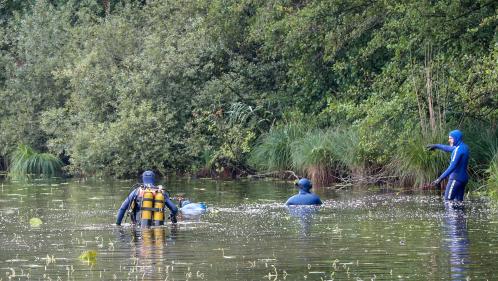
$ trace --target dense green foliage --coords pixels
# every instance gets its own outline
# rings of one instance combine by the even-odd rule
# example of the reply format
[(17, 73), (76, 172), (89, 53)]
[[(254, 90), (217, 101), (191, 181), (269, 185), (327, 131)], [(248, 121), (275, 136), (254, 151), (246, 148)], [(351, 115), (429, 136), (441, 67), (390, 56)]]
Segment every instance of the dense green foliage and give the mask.
[(480, 145), (496, 137), (498, 113), (498, 2), (489, 0), (457, 1), (395, 1), (341, 0), (290, 1), (286, 0), (130, 1), (73, 0), (69, 1), (30, 0), (1, 2), (0, 37), (0, 161), (5, 162), (20, 142), (54, 154), (65, 153), (71, 157), (68, 169), (71, 174), (129, 176), (149, 167), (163, 173), (223, 172), (232, 175), (251, 171), (249, 163), (260, 169), (293, 169), (310, 175), (321, 169), (321, 177), (382, 174), (394, 175), (408, 183), (424, 183), (440, 173), (448, 156), (428, 153), (422, 149), (429, 142), (443, 142), (449, 129), (460, 127), (473, 147), (473, 175), (477, 178), (487, 178), (486, 170), (490, 167), (489, 147)]

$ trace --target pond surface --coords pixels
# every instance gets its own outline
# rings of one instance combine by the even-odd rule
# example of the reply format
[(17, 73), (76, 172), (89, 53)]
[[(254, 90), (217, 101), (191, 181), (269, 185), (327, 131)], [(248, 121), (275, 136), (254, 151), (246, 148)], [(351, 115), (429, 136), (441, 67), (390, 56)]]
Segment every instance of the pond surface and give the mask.
[[(134, 182), (128, 181), (113, 181), (9, 183), (3, 181), (0, 191), (0, 280), (498, 280), (498, 214), (484, 198), (470, 198), (463, 208), (446, 207), (437, 193), (407, 193), (396, 191), (342, 191), (316, 190), (325, 203), (318, 211), (302, 209), (287, 209), (282, 203), (296, 191), (290, 183), (259, 181), (226, 182), (206, 180), (190, 181), (174, 181), (165, 183), (172, 194), (183, 192), (194, 202), (205, 201), (209, 211), (200, 217), (153, 229), (135, 230), (128, 222), (119, 227), (114, 225), (116, 212)], [(96, 259), (87, 261), (78, 258), (85, 251), (97, 251)], [(33, 227), (28, 221), (37, 217), (44, 223)]]

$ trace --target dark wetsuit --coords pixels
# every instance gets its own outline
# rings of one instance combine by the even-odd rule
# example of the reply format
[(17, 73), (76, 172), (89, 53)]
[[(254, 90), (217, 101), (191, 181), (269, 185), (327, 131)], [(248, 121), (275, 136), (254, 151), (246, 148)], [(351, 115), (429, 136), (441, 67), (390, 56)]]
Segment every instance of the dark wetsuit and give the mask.
[[(134, 207), (132, 215), (132, 222), (139, 224), (140, 222), (140, 203), (141, 199), (140, 194), (141, 186), (132, 191), (123, 202), (117, 214), (116, 222), (117, 226), (121, 224), (123, 218), (131, 203), (134, 202)], [(174, 203), (170, 199), (166, 192), (164, 195), (165, 206), (171, 211), (170, 218), (173, 222), (176, 222), (176, 216), (178, 209)], [(157, 189), (157, 187), (152, 186), (151, 189)]]
[(321, 205), (322, 201), (320, 200), (319, 196), (313, 193), (308, 190), (302, 189), (300, 189), (298, 194), (295, 195), (291, 197), (287, 200), (286, 205)]

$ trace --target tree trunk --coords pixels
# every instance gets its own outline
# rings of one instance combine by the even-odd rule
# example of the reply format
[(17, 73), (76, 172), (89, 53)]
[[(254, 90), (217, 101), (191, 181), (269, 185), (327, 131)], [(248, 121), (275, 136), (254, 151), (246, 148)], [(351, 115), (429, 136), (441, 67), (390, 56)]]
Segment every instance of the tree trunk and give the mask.
[[(419, 83), (418, 76), (419, 78), (418, 68), (413, 62), (413, 60), (410, 51), (410, 57), (412, 77), (413, 89), (415, 92), (418, 110), (420, 127), (423, 138), (427, 136), (427, 132), (426, 119), (424, 104), (424, 99), (421, 95), (419, 91)], [(417, 72), (414, 71), (417, 70)]]
[(429, 45), (426, 50), (425, 61), (426, 88), (428, 108), (429, 112), (429, 120), (431, 128), (431, 129), (433, 136), (436, 132), (437, 127), (436, 126), (436, 118), (434, 108), (433, 88), (432, 71), (432, 46)]
[(105, 17), (107, 18), (109, 16), (110, 12), (110, 0), (102, 0), (105, 13)]

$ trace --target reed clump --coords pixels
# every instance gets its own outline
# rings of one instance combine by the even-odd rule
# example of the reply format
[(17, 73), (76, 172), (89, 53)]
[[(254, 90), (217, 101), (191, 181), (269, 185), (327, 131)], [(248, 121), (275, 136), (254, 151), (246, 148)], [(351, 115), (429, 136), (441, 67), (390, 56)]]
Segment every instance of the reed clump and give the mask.
[(388, 173), (395, 176), (402, 185), (410, 185), (421, 186), (426, 185), (438, 177), (441, 172), (445, 169), (448, 164), (449, 155), (443, 152), (437, 151), (427, 151), (426, 144), (437, 143), (437, 140), (443, 139), (447, 136), (440, 132), (437, 136), (433, 136), (428, 140), (426, 139), (420, 134), (414, 136), (398, 147), (395, 154), (392, 156), (391, 160), (387, 165), (387, 169)]
[(293, 124), (273, 128), (269, 133), (263, 136), (251, 154), (251, 160), (252, 164), (267, 171), (286, 170), (292, 170), (310, 178), (315, 186), (329, 186), (347, 175), (362, 173), (364, 165), (359, 153), (358, 134), (352, 129), (346, 130), (329, 128), (325, 129), (309, 129), (302, 125), (294, 125)]
[(290, 123), (278, 126), (272, 127), (269, 132), (261, 136), (257, 144), (251, 153), (249, 160), (250, 164), (260, 169), (268, 171), (287, 170), (293, 169), (292, 160), (292, 143), (296, 140), (301, 138), (306, 134), (309, 129), (303, 124)]

